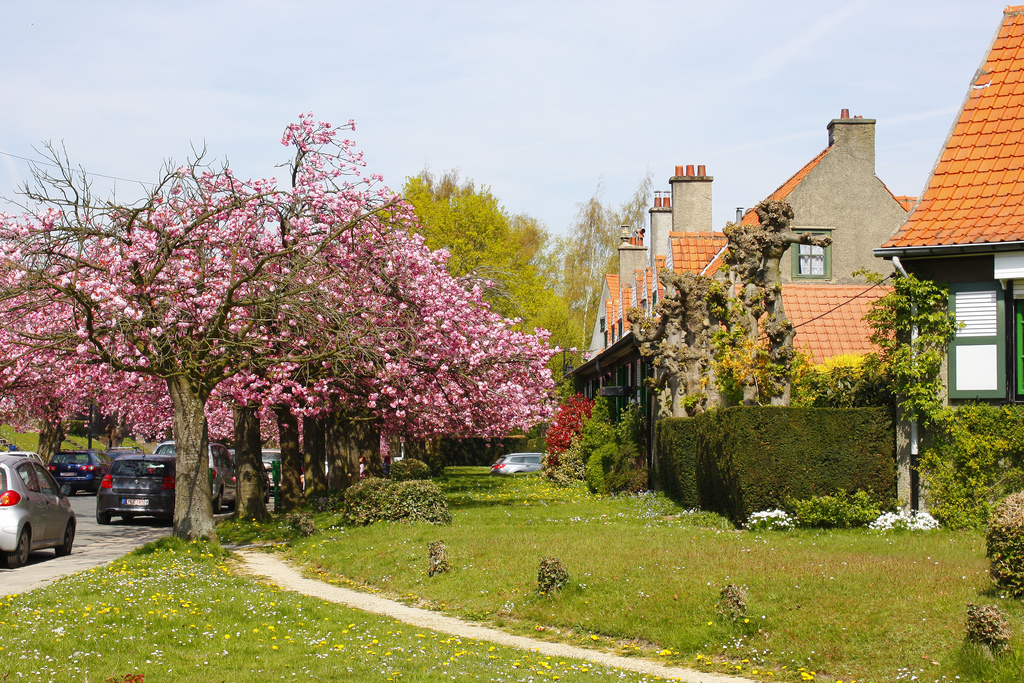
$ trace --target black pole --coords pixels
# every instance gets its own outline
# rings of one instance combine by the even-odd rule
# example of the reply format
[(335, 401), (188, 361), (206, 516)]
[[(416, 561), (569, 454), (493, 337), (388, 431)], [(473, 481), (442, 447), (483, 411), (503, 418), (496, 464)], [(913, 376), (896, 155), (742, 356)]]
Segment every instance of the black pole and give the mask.
[(93, 416), (93, 412), (94, 406), (90, 403), (89, 410), (89, 414), (87, 430), (88, 444), (87, 448), (90, 450), (92, 449), (92, 436)]

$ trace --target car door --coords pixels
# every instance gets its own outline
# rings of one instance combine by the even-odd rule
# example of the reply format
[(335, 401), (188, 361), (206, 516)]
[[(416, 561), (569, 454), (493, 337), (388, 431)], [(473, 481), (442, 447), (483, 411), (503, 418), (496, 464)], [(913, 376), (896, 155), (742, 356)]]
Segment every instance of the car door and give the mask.
[(47, 534), (50, 539), (62, 539), (68, 513), (60, 495), (59, 486), (42, 465), (33, 463), (41, 495), (45, 497), (47, 504)]
[(31, 461), (26, 461), (17, 465), (15, 469), (16, 473), (23, 482), (29, 515), (29, 522), (31, 526), (31, 548), (36, 548), (52, 539), (50, 527), (52, 520), (49, 508), (51, 508), (46, 496), (40, 491), (40, 485)]

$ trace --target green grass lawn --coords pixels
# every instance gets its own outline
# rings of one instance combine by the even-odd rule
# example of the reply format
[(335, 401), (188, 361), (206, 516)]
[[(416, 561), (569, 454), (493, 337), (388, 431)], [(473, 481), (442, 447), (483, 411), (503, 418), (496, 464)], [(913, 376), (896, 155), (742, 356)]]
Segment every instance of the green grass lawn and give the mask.
[(7, 681), (124, 681), (141, 674), (147, 683), (162, 681), (253, 681), (286, 680), (435, 682), (467, 679), (487, 681), (551, 680), (608, 682), (652, 680), (644, 676), (436, 633), (317, 600), (283, 592), (250, 578), (236, 576), (222, 550), (204, 545), (165, 539), (104, 567), (85, 571), (26, 594), (0, 598), (0, 678)]
[[(1011, 654), (990, 662), (974, 647), (962, 643), (967, 602), (997, 603), (1009, 613), (1016, 632), (1024, 626), (1024, 610), (1018, 602), (999, 598), (987, 578), (983, 535), (976, 532), (876, 532), (864, 530), (767, 532), (736, 531), (716, 515), (686, 513), (660, 495), (618, 498), (592, 496), (583, 489), (556, 489), (538, 476), (489, 477), (485, 468), (449, 468), (449, 475), (439, 482), (448, 494), (455, 520), (451, 526), (379, 524), (363, 528), (343, 528), (337, 516), (318, 514), (316, 536), (294, 540), (288, 553), (309, 563), (322, 578), (385, 593), (415, 603), (541, 637), (594, 644), (762, 679), (867, 681), (936, 680), (1018, 681), (1024, 668), (1024, 640), (1017, 636)], [(535, 586), (539, 561), (546, 556), (559, 556), (571, 574), (570, 586), (552, 596), (539, 594)], [(734, 623), (715, 614), (720, 588), (732, 582), (748, 588), (747, 619)], [(452, 571), (432, 578), (426, 576), (428, 543), (444, 540)], [(226, 536), (273, 537), (292, 533), (279, 523), (260, 529), (238, 522), (223, 527)]]

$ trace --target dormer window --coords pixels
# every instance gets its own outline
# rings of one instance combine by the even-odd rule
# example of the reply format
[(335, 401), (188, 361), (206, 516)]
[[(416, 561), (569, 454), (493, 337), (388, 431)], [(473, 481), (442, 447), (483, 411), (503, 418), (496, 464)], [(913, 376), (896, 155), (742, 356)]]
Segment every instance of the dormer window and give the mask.
[[(793, 279), (831, 279), (831, 246), (821, 247), (808, 244), (797, 244), (792, 247), (793, 273)], [(832, 230), (794, 230), (798, 234), (810, 233), (816, 235), (827, 236), (831, 235)]]

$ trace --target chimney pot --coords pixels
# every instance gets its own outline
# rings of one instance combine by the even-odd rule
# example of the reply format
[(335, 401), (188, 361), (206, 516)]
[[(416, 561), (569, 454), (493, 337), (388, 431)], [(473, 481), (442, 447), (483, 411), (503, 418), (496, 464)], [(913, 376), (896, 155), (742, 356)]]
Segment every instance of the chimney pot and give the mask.
[(655, 193), (654, 203), (654, 207), (657, 208), (662, 207), (662, 197), (660, 191)]
[(678, 165), (676, 166), (675, 167), (675, 176), (680, 176), (684, 175), (684, 168), (682, 165)]
[(663, 201), (662, 206), (665, 207), (671, 207), (671, 197), (667, 192), (666, 194), (663, 198)]
[(688, 176), (693, 176), (694, 174), (694, 165), (690, 164), (687, 164), (685, 170), (685, 175)]
[(841, 110), (841, 114), (840, 118), (842, 119), (846, 119), (850, 118), (849, 113), (849, 109), (845, 108)]
[(735, 223), (740, 224), (743, 218), (744, 212), (744, 207), (736, 207), (736, 218)]
[(697, 170), (697, 175), (700, 176), (706, 176), (706, 169), (705, 165), (698, 165)]

